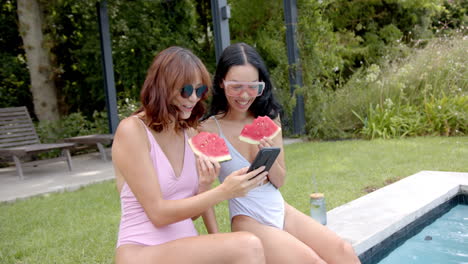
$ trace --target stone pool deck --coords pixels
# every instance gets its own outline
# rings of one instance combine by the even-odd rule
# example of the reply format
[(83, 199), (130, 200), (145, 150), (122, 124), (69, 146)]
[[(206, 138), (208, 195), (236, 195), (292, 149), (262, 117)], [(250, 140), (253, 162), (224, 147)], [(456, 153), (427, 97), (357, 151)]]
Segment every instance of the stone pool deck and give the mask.
[(449, 200), (454, 196), (460, 192), (468, 193), (468, 173), (433, 171), (421, 171), (350, 202), (327, 212), (327, 218), (328, 221), (327, 226), (334, 231), (340, 236), (351, 243), (358, 255), (362, 254), (394, 233), (444, 202)]

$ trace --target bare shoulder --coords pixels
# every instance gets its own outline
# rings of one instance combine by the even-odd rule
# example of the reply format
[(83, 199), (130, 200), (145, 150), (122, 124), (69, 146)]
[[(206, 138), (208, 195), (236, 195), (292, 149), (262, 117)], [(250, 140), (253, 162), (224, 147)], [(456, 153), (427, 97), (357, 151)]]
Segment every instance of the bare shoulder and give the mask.
[(281, 122), (280, 115), (279, 115), (274, 119), (272, 120), (280, 127), (282, 127)]
[(141, 146), (139, 147), (149, 146), (149, 143), (143, 123), (137, 118), (133, 117), (127, 117), (120, 122), (115, 134), (114, 138), (113, 149), (115, 144), (116, 148), (117, 146), (128, 145), (128, 144)]
[(201, 133), (203, 131), (213, 133), (218, 133), (218, 129), (214, 119), (213, 118), (209, 118), (205, 120), (204, 120), (200, 125), (198, 129)]
[(129, 136), (135, 136), (141, 133), (143, 127), (142, 126), (141, 121), (138, 120), (138, 118), (132, 117), (128, 117), (120, 121), (120, 122), (118, 127), (116, 131), (115, 138), (117, 139), (122, 138), (126, 138)]
[(185, 130), (187, 135), (189, 138), (194, 136), (198, 134), (200, 132), (197, 129), (193, 128), (188, 128)]
[(280, 117), (279, 114), (274, 120), (273, 118), (274, 123), (275, 123), (282, 129), (279, 132), (279, 134), (273, 138), (273, 142), (274, 142), (276, 146), (280, 146), (283, 147), (283, 143), (282, 128)]

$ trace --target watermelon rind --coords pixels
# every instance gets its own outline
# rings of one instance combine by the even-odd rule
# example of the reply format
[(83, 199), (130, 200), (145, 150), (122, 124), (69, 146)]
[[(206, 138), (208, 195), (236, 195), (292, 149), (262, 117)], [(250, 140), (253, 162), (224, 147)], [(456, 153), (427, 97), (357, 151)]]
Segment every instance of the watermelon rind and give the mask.
[(264, 135), (267, 139), (272, 139), (278, 135), (281, 130), (282, 129), (267, 116), (259, 116), (250, 124), (244, 126), (239, 137), (240, 140), (247, 143), (252, 144), (258, 145), (260, 143), (260, 139), (264, 137), (263, 136), (259, 139), (257, 139), (252, 136), (249, 137), (246, 133), (254, 127), (256, 122), (263, 122), (267, 121), (269, 125), (270, 125), (276, 128), (275, 131), (273, 131), (271, 135)]
[[(205, 156), (209, 157), (209, 158), (217, 161), (218, 162), (222, 162), (227, 161), (232, 159), (231, 155), (229, 153), (225, 155), (217, 156), (209, 155), (199, 150), (192, 141), (193, 137), (188, 140), (188, 142), (193, 152), (198, 156), (204, 155)], [(206, 132), (200, 132), (202, 133), (211, 134), (209, 135), (214, 135), (218, 138), (220, 138), (218, 135)], [(194, 137), (196, 137), (195, 135)], [(227, 146), (226, 147), (227, 149)]]

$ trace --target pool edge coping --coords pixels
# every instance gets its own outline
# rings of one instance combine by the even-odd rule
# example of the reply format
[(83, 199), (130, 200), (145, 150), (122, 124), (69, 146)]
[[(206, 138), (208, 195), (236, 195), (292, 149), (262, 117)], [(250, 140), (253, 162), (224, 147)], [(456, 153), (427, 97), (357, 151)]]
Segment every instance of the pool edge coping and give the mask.
[(391, 184), (327, 212), (327, 226), (341, 237), (351, 243), (355, 250), (357, 255), (360, 255), (389, 237), (396, 232), (443, 203), (449, 200), (460, 192), (468, 193), (468, 173), (458, 172), (428, 171), (420, 171), (401, 180)]

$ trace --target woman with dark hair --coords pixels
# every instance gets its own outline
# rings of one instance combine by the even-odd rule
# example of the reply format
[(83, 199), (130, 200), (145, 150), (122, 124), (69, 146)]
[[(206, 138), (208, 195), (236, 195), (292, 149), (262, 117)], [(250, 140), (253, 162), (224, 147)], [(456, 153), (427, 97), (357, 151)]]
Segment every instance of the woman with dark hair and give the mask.
[(278, 188), (284, 184), (286, 174), (284, 158), (283, 142), (281, 133), (273, 139), (263, 138), (258, 146), (239, 141), (239, 136), (244, 126), (251, 123), (259, 116), (268, 116), (281, 127), (279, 113), (281, 108), (273, 95), (273, 87), (263, 60), (254, 48), (244, 43), (238, 43), (229, 46), (223, 51), (217, 66), (213, 84), (213, 97), (207, 118), (202, 123), (201, 130), (219, 134), (226, 142), (233, 160), (221, 163), (219, 179), (223, 184), (226, 176), (238, 169), (248, 167), (261, 148), (274, 146), (281, 148), (280, 154), (268, 173), (267, 179), (243, 197), (234, 198), (229, 200), (229, 207), (232, 231), (246, 231), (256, 234), (261, 240), (264, 248), (267, 263), (341, 263), (350, 264), (359, 262), (351, 245), (340, 238), (330, 230), (285, 202)]
[[(244, 232), (198, 236), (192, 220), (210, 209), (216, 204), (224, 200), (244, 195), (262, 180), (266, 179), (266, 172), (262, 172), (263, 168), (247, 174), (245, 169), (237, 170), (230, 174), (222, 184), (210, 190), (211, 185), (219, 172), (219, 163), (202, 156), (196, 159), (187, 141), (195, 132), (199, 120), (205, 110), (203, 102), (206, 98), (210, 83), (210, 77), (204, 65), (193, 53), (186, 49), (178, 47), (170, 47), (157, 55), (149, 69), (141, 93), (142, 107), (131, 116), (121, 121), (115, 135), (112, 150), (117, 186), (120, 196), (122, 213), (119, 230), (116, 253), (116, 263), (265, 263), (261, 241), (253, 234)], [(248, 180), (256, 173), (262, 173), (260, 179)]]

